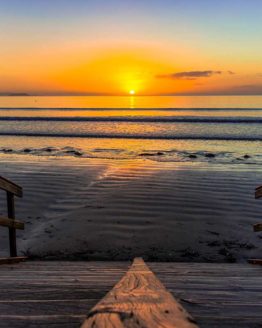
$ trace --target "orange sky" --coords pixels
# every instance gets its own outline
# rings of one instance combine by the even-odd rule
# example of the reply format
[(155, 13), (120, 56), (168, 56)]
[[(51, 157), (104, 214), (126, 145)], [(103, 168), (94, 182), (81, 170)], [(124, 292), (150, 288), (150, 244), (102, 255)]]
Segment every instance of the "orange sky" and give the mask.
[[(98, 47), (83, 49), (75, 45), (71, 48), (45, 49), (38, 51), (32, 50), (28, 56), (28, 52), (13, 60), (11, 66), (6, 59), (7, 64), (3, 65), (2, 73), (6, 78), (0, 80), (0, 90), (10, 92), (26, 92), (35, 94), (48, 93), (80, 93), (122, 95), (128, 94), (130, 90), (135, 90), (137, 95), (175, 94), (186, 93), (207, 93), (226, 92), (243, 85), (255, 84), (261, 82), (261, 77), (257, 75), (246, 74), (244, 69), (237, 63), (225, 65), (212, 65), (208, 56), (198, 53), (193, 49), (178, 49), (169, 47), (168, 55), (156, 46), (148, 45), (143, 47), (134, 45), (130, 47)], [(199, 64), (203, 61), (207, 64)], [(249, 70), (253, 69), (251, 64)]]
[[(29, 0), (23, 1), (23, 7), (15, 0), (16, 5), (0, 5), (0, 93), (24, 92), (32, 94), (93, 94), (126, 95), (133, 89), (137, 95), (195, 94), (262, 94), (262, 58), (261, 29), (254, 18), (257, 11), (248, 12), (241, 0), (237, 7), (229, 6), (226, 11), (218, 12), (216, 16), (212, 16), (213, 11), (222, 10), (205, 4), (204, 11), (200, 11), (205, 2), (200, 0), (198, 8), (193, 1), (186, 9), (169, 0), (165, 8), (159, 6), (159, 2), (153, 0), (150, 7), (147, 2), (129, 2), (123, 3), (116, 0), (107, 2), (102, 1), (94, 2), (88, 7), (86, 3), (80, 0), (75, 1), (78, 5), (73, 6), (71, 2), (59, 0), (56, 4), (37, 4)], [(230, 10), (235, 13), (239, 10), (239, 16), (231, 16)], [(65, 6), (58, 9), (58, 3)]]

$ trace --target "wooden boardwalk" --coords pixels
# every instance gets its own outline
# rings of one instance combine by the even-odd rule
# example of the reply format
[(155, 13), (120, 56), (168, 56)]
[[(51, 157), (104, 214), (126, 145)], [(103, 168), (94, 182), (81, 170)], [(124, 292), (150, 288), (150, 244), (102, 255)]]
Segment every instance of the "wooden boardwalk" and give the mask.
[[(80, 327), (88, 312), (121, 278), (126, 272), (131, 263), (125, 262), (65, 262), (29, 261), (24, 263), (0, 265), (0, 327), (33, 327)], [(178, 299), (186, 310), (196, 319), (199, 326), (205, 328), (223, 327), (256, 328), (262, 327), (262, 266), (255, 266), (247, 264), (175, 263), (147, 263), (167, 289)]]
[(244, 263), (240, 264), (191, 263), (149, 263), (150, 267), (167, 288), (181, 303), (187, 310), (196, 319), (199, 326), (204, 328), (226, 328), (230, 327), (247, 328), (262, 328), (262, 266), (257, 266)]
[(129, 270), (115, 286), (88, 314), (87, 318), (81, 328), (137, 328), (198, 328), (194, 319), (169, 292), (145, 263), (142, 258), (135, 258)]

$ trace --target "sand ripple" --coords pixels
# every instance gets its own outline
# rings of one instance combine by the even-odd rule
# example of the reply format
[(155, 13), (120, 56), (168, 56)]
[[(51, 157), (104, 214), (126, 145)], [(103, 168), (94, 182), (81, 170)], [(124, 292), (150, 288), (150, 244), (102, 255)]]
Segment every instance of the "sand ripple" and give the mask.
[[(25, 198), (17, 201), (17, 216), (26, 222), (26, 231), (19, 234), (19, 249), (35, 257), (56, 258), (76, 258), (125, 259), (142, 254), (147, 259), (209, 261), (234, 261), (261, 254), (261, 239), (252, 232), (251, 224), (259, 220), (261, 205), (253, 196), (254, 187), (262, 182), (262, 170), (257, 167), (248, 166), (218, 165), (199, 164), (194, 166), (186, 163), (160, 163), (143, 159), (139, 160), (72, 159), (57, 159), (44, 158), (36, 160), (15, 162), (10, 160), (2, 163), (1, 174), (12, 179), (24, 187)], [(2, 245), (7, 247), (7, 235), (1, 232)], [(5, 199), (1, 195), (1, 206)]]

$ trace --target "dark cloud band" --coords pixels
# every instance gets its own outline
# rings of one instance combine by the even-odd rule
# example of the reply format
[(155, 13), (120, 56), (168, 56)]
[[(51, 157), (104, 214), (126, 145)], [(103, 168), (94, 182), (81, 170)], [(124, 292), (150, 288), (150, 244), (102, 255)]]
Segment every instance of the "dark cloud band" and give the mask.
[(209, 70), (205, 70), (203, 71), (187, 71), (174, 73), (168, 74), (161, 74), (156, 76), (156, 78), (169, 79), (173, 79), (177, 80), (181, 79), (186, 80), (195, 80), (199, 78), (206, 78), (210, 77), (214, 75), (218, 75), (224, 73), (221, 71)]

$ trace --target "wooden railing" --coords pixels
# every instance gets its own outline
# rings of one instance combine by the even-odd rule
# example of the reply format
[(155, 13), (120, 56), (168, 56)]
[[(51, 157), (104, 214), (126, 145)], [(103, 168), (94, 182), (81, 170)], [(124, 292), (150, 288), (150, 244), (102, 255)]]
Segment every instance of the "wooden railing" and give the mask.
[[(262, 186), (260, 186), (255, 189), (255, 198), (257, 199), (262, 198)], [(262, 223), (257, 223), (253, 225), (254, 232), (258, 232), (262, 231)], [(251, 259), (250, 258), (249, 263), (255, 264), (259, 264), (262, 265), (262, 259)]]
[[(255, 198), (257, 199), (262, 198), (262, 186), (260, 186), (256, 188), (255, 191)], [(253, 227), (255, 232), (257, 232), (262, 231), (262, 223), (255, 223)]]
[(15, 220), (15, 209), (14, 200), (15, 196), (20, 197), (24, 196), (23, 195), (23, 191), (21, 187), (10, 181), (0, 176), (0, 189), (4, 190), (6, 192), (7, 198), (7, 217), (1, 216), (0, 217), (0, 226), (8, 227), (9, 229), (9, 239), (10, 253), (10, 257), (17, 257), (16, 234), (16, 229), (24, 229), (24, 223), (19, 221)]

